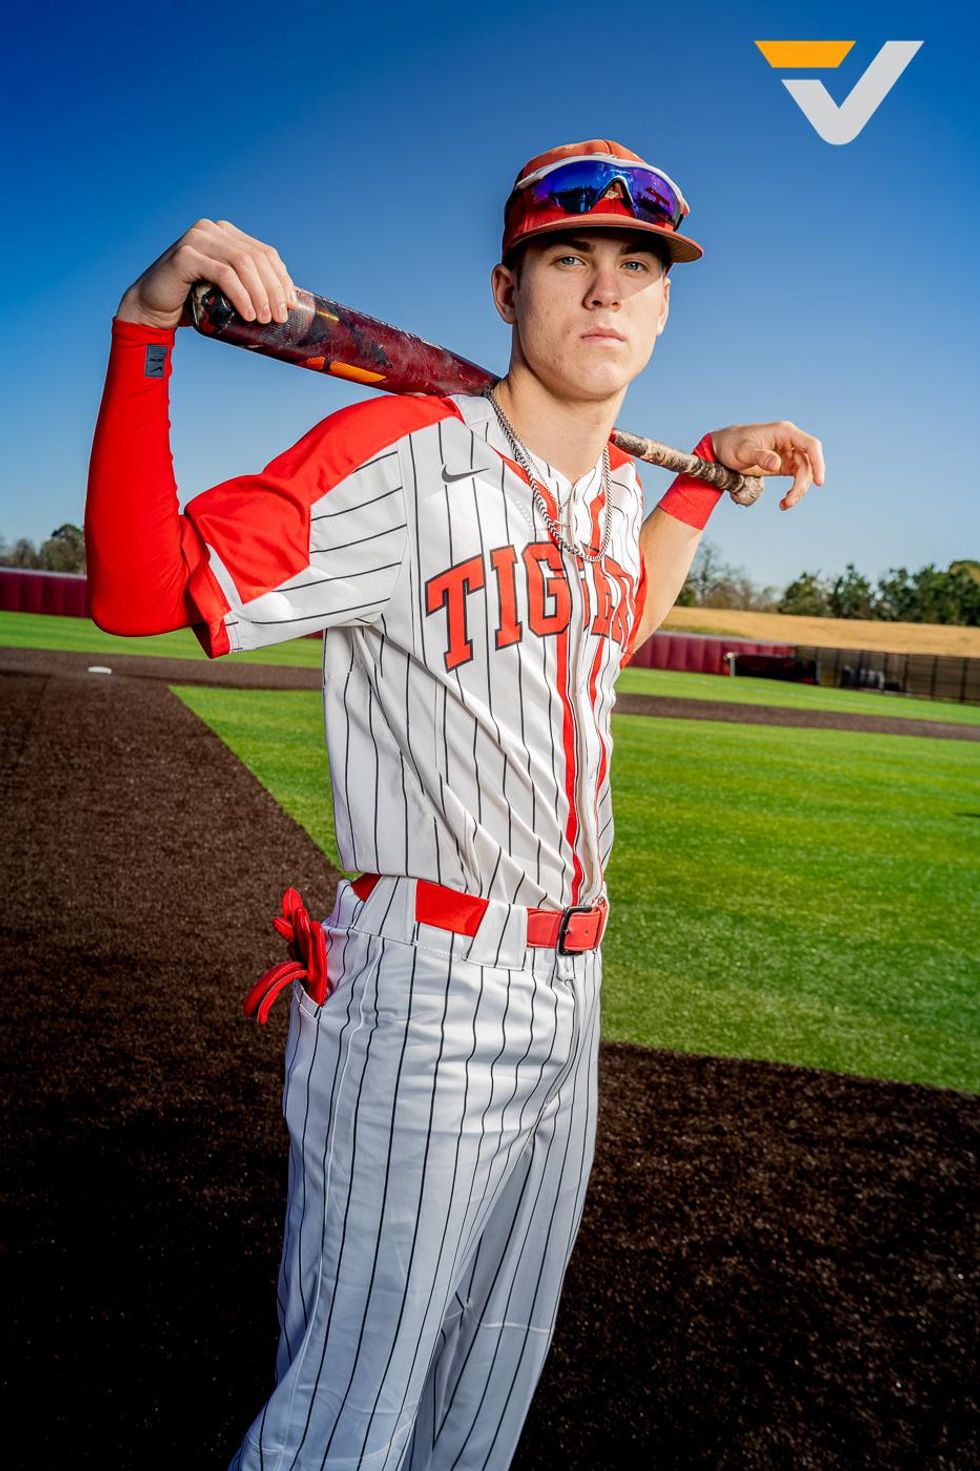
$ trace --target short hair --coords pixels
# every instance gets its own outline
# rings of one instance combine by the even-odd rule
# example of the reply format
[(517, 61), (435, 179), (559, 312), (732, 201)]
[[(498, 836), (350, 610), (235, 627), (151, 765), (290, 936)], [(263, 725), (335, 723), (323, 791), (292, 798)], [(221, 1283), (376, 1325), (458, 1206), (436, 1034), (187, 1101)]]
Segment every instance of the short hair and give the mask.
[[(527, 246), (534, 240), (546, 238), (543, 234), (530, 237), (512, 247), (502, 256), (501, 264), (513, 272), (519, 283)], [(673, 262), (668, 248), (654, 232), (638, 232), (646, 237), (642, 242), (642, 248), (649, 250), (660, 260), (665, 276)], [(553, 232), (553, 237), (560, 241), (566, 234), (570, 235), (578, 233), (573, 225), (567, 230)]]

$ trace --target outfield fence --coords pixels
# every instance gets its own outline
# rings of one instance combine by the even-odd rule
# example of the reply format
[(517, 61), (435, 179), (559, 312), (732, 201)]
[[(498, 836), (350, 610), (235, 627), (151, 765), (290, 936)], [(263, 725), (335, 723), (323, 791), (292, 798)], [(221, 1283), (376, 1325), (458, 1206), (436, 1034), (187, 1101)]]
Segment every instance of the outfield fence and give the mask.
[(961, 656), (872, 650), (799, 646), (797, 652), (801, 657), (817, 659), (819, 668), (818, 681), (821, 685), (875, 690), (966, 703), (980, 703), (980, 659)]
[(89, 616), (87, 588), (87, 579), (84, 575), (38, 571), (30, 569), (0, 567), (0, 610), (84, 617)]

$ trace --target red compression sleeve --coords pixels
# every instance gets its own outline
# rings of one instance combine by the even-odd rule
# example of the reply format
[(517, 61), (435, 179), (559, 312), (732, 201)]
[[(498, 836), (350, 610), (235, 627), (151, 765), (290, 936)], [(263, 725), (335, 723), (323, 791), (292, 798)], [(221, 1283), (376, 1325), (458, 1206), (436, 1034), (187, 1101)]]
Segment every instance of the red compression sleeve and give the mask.
[(206, 550), (190, 522), (180, 515), (169, 440), (169, 382), (176, 329), (158, 329), (114, 318), (108, 370), (91, 453), (85, 516), (85, 537), (90, 611), (99, 628), (120, 635), (149, 635), (168, 631), (199, 622), (203, 610), (225, 612), (228, 606), (208, 569)]
[[(660, 509), (691, 526), (702, 529), (724, 493), (691, 476), (679, 475), (668, 488), (658, 504)], [(693, 453), (706, 461), (716, 463), (710, 431), (700, 440)]]

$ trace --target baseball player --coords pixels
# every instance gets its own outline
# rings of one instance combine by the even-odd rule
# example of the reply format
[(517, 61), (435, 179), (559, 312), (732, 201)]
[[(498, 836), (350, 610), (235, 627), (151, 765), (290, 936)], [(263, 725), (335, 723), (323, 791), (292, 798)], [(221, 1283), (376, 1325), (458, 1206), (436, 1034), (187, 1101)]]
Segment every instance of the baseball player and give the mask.
[[(610, 721), (618, 672), (673, 605), (719, 491), (680, 476), (647, 518), (633, 462), (608, 442), (628, 385), (644, 367), (667, 320), (671, 265), (700, 258), (702, 248), (680, 231), (689, 206), (672, 178), (617, 143), (602, 139), (550, 149), (524, 166), (506, 203), (502, 255), (491, 276), (495, 308), (513, 332), (509, 372), (486, 396), (378, 396), (330, 415), (256, 474), (232, 477), (178, 507), (167, 435), (172, 348), (192, 283), (214, 281), (246, 319), (285, 320), (294, 285), (278, 253), (225, 221), (199, 220), (127, 290), (114, 320), (107, 380), (93, 446), (86, 519), (91, 608), (99, 626), (120, 634), (150, 634), (190, 624), (211, 657), (323, 630), (323, 705), (340, 855), (345, 869), (331, 914), (318, 924), (288, 890), (280, 925), (295, 958), (262, 978), (247, 1005), (261, 1020), (283, 986), (291, 987), (283, 1108), (290, 1144), (275, 1383), (231, 1462), (234, 1471), (504, 1471), (510, 1464), (553, 1334), (562, 1283), (580, 1221), (594, 1149), (602, 937), (609, 910), (604, 876), (613, 840)], [(783, 420), (707, 433), (696, 451), (750, 474), (792, 474), (784, 509), (824, 478), (820, 441)]]

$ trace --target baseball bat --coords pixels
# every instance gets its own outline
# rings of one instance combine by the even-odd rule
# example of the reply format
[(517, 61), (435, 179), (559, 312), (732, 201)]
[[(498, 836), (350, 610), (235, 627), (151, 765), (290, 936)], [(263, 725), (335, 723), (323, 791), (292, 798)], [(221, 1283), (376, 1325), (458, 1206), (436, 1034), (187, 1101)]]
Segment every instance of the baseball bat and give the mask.
[[(496, 375), (449, 350), (330, 299), (296, 288), (297, 304), (284, 323), (243, 320), (217, 286), (202, 280), (193, 286), (187, 304), (195, 328), (204, 335), (302, 367), (394, 393), (453, 394), (479, 394), (499, 380)], [(692, 476), (728, 493), (737, 505), (753, 505), (765, 487), (763, 478), (750, 477), (676, 449), (660, 441), (617, 428), (612, 431), (611, 440), (627, 454), (679, 474)]]

